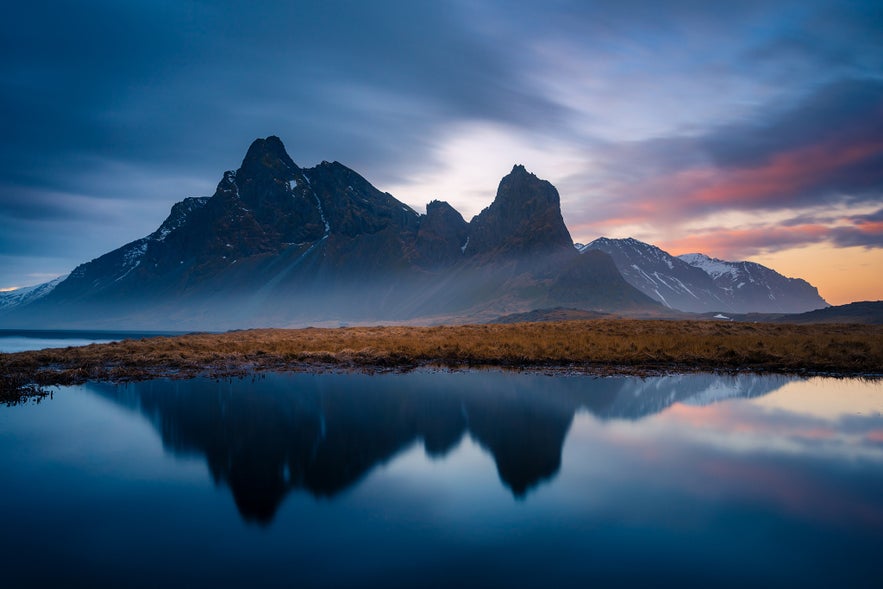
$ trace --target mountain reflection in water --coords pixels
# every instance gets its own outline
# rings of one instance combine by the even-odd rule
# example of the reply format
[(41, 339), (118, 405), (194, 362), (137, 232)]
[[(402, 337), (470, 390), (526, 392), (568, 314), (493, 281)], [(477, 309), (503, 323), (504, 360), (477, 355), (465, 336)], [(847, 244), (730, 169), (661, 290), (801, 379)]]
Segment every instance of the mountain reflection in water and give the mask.
[(243, 519), (269, 524), (287, 493), (300, 488), (317, 497), (333, 497), (360, 481), (374, 468), (421, 440), (427, 455), (440, 458), (456, 447), (466, 433), (493, 457), (501, 481), (518, 499), (559, 472), (563, 445), (575, 413), (584, 409), (600, 419), (636, 420), (659, 412), (675, 403), (704, 405), (728, 398), (761, 396), (781, 387), (788, 380), (782, 377), (694, 375), (647, 378), (591, 378), (474, 372), (452, 375), (419, 371), (404, 375), (374, 376), (359, 374), (291, 375), (271, 374), (252, 380), (222, 382), (200, 379), (185, 381), (152, 381), (119, 386), (94, 384), (88, 389), (125, 406), (140, 410), (160, 433), (165, 448), (177, 455), (204, 455), (214, 481), (228, 485)]

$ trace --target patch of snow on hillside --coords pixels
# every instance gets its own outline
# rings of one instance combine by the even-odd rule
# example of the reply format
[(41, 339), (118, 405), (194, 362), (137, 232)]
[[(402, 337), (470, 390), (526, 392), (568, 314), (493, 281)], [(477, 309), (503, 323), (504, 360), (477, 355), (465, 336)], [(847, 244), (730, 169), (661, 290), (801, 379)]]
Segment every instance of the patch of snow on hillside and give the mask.
[(677, 278), (673, 276), (669, 277), (674, 281), (685, 291), (690, 295), (700, 301), (700, 298), (681, 281)]
[(685, 254), (678, 257), (688, 264), (700, 269), (713, 278), (716, 279), (728, 273), (734, 279), (738, 277), (738, 270), (733, 263), (720, 260), (715, 258), (711, 258), (703, 254), (697, 253), (692, 254)]
[(323, 221), (325, 231), (323, 237), (324, 238), (328, 237), (330, 230), (330, 225), (325, 216), (320, 199), (319, 199), (318, 195), (315, 195), (317, 205), (321, 220)]
[(654, 280), (638, 266), (632, 263), (631, 267), (641, 275), (645, 278), (645, 280), (654, 285), (654, 286), (658, 286), (656, 281)]
[(56, 286), (66, 279), (69, 275), (62, 275), (48, 282), (36, 285), (18, 288), (12, 291), (0, 292), (0, 309), (5, 309), (27, 304), (44, 297), (54, 290)]
[(137, 264), (146, 252), (148, 245), (148, 241), (145, 237), (133, 243), (133, 247), (127, 250), (123, 254), (125, 267), (128, 267), (133, 264)]

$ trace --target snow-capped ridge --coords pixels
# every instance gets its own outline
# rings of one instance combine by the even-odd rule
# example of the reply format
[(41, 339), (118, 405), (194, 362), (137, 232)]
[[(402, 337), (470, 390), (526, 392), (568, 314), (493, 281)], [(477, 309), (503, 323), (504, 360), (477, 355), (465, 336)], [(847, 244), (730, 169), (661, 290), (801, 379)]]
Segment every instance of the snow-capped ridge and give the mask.
[(598, 249), (609, 254), (626, 280), (645, 294), (671, 308), (689, 312), (764, 313), (798, 313), (825, 307), (827, 303), (819, 295), (817, 289), (803, 280), (784, 277), (775, 271), (754, 262), (729, 262), (698, 253), (686, 254), (676, 257), (653, 245), (641, 242), (633, 238), (619, 239), (599, 238), (581, 248), (581, 252)]
[(734, 266), (738, 263), (728, 262), (699, 253), (692, 253), (678, 256), (682, 260), (687, 263), (702, 270), (708, 274), (713, 278), (718, 278), (726, 274), (736, 277), (738, 274), (738, 269)]
[(65, 274), (47, 282), (35, 285), (18, 288), (10, 291), (0, 292), (0, 310), (7, 310), (22, 305), (31, 303), (47, 295), (54, 290), (56, 286), (65, 280), (69, 276)]

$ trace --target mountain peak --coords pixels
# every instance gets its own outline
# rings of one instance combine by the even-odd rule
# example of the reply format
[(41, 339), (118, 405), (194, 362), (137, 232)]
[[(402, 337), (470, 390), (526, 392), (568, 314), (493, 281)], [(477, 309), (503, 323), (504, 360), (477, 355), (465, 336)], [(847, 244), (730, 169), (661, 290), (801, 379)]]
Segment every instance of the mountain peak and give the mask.
[(563, 248), (573, 249), (572, 240), (561, 215), (559, 194), (552, 184), (527, 171), (523, 165), (516, 164), (510, 173), (501, 179), (494, 202), (470, 222), (470, 241), (468, 253), (473, 255), (493, 251), (523, 254), (543, 250), (550, 251)]
[(240, 173), (245, 177), (265, 176), (268, 172), (274, 176), (288, 176), (299, 169), (289, 156), (280, 138), (272, 135), (265, 138), (255, 139), (250, 146), (240, 168)]

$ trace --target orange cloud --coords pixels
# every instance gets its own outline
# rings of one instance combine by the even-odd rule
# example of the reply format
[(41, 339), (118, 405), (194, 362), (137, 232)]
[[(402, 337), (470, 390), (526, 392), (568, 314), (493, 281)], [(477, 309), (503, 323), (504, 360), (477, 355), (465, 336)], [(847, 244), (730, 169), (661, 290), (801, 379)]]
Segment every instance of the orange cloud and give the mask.
[(658, 246), (674, 255), (697, 252), (710, 253), (724, 258), (741, 257), (747, 252), (753, 252), (772, 247), (786, 247), (821, 241), (825, 239), (830, 232), (830, 228), (820, 224), (807, 224), (795, 226), (765, 227), (742, 229), (717, 229), (707, 232), (689, 235), (662, 243)]

